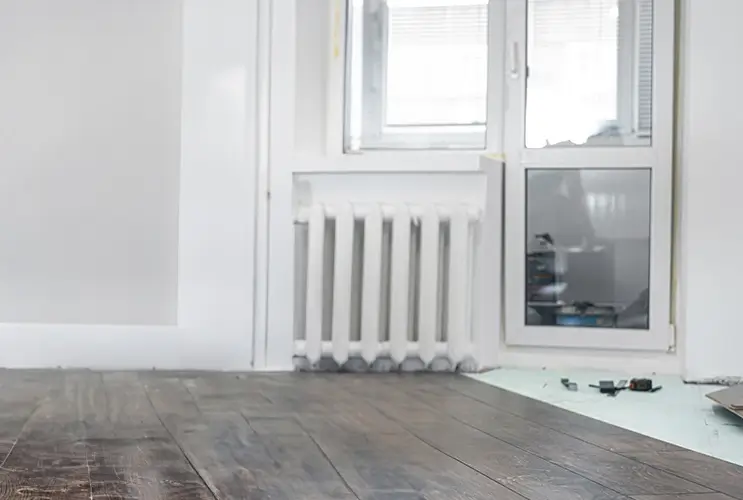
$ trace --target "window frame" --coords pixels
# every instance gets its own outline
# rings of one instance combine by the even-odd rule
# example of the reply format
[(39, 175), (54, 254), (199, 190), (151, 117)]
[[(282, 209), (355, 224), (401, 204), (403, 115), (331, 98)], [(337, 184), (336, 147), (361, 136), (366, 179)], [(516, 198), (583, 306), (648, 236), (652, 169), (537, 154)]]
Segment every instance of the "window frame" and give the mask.
[[(404, 133), (379, 133), (383, 140), (369, 142), (360, 148), (348, 147), (346, 139), (350, 108), (346, 103), (350, 102), (350, 68), (345, 59), (353, 49), (350, 36), (351, 16), (349, 5), (353, 0), (333, 0), (330, 10), (331, 34), (330, 40), (327, 89), (326, 143), (324, 148), (329, 157), (375, 154), (393, 155), (397, 152), (405, 152), (410, 155), (427, 156), (451, 152), (450, 158), (459, 153), (478, 158), (483, 155), (502, 155), (503, 148), (504, 92), (505, 48), (504, 39), (506, 4), (511, 0), (489, 0), (488, 11), (488, 56), (487, 79), (488, 83), (486, 121), (485, 125), (454, 125), (466, 130), (437, 135), (438, 141), (432, 145), (426, 132), (433, 127), (412, 127)], [(374, 127), (381, 126), (383, 113), (380, 106), (374, 117), (366, 117)], [(451, 170), (463, 169), (452, 162)], [(472, 169), (468, 163), (466, 170)]]
[[(526, 346), (651, 351), (664, 351), (673, 345), (673, 329), (671, 325), (671, 268), (673, 171), (675, 31), (675, 0), (653, 0), (652, 140), (650, 144), (631, 146), (581, 146), (531, 149), (525, 146), (526, 115), (523, 111), (527, 92), (525, 69), (517, 63), (518, 78), (509, 79), (506, 144), (505, 221), (505, 343), (510, 346)], [(525, 324), (526, 220), (526, 169), (626, 169), (651, 168), (650, 314), (650, 325), (648, 330), (554, 326), (529, 326)], [(514, 48), (513, 59), (518, 63), (526, 61), (526, 23), (508, 23), (507, 39)], [(509, 2), (509, 19), (526, 19), (528, 0)]]

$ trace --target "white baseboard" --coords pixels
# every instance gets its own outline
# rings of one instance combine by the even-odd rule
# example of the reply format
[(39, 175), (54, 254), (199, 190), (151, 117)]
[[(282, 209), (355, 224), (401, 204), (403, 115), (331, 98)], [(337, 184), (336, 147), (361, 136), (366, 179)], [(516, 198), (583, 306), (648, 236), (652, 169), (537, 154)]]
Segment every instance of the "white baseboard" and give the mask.
[(647, 352), (586, 350), (572, 349), (511, 347), (501, 346), (498, 354), (497, 365), (502, 367), (527, 368), (568, 369), (602, 370), (634, 374), (657, 374), (682, 375), (681, 357), (674, 353), (653, 353)]
[(246, 371), (251, 370), (251, 332), (233, 332), (214, 329), (148, 325), (139, 326), (114, 325), (0, 324), (0, 368), (82, 368), (112, 370), (195, 370)]

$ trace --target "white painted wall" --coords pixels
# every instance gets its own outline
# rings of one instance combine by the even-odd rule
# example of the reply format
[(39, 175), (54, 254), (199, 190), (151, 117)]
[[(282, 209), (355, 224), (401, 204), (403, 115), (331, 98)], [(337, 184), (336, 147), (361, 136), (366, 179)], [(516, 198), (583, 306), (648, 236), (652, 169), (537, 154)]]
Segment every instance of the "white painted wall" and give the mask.
[(678, 192), (680, 199), (680, 262), (678, 280), (681, 293), (678, 311), (679, 324), (685, 337), (685, 375), (689, 380), (721, 376), (743, 376), (743, 317), (741, 313), (741, 285), (743, 278), (740, 249), (743, 245), (741, 228), (743, 172), (739, 164), (741, 131), (743, 127), (743, 94), (740, 90), (743, 79), (743, 70), (736, 56), (736, 48), (743, 44), (743, 32), (739, 29), (738, 20), (743, 17), (743, 3), (738, 0), (717, 0), (713, 3), (688, 0), (683, 3), (681, 70), (681, 100), (679, 148), (680, 154)]
[(112, 369), (181, 369), (248, 370), (252, 367), (258, 114), (258, 54), (269, 50), (258, 43), (259, 3), (242, 0), (0, 0), (0, 60), (3, 70), (0, 80), (0, 212), (0, 301), (17, 301), (0, 305), (0, 367), (82, 367)]
[(178, 246), (178, 194), (180, 151), (182, 0), (131, 1), (69, 0), (0, 0), (0, 250), (0, 322), (104, 324), (174, 324), (176, 320)]

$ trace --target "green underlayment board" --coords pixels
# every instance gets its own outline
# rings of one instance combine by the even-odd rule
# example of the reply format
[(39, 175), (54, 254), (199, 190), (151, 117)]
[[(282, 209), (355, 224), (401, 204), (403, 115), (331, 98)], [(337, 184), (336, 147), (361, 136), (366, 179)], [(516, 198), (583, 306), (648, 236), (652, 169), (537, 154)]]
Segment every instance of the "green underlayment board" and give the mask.
[[(618, 380), (632, 378), (626, 374), (593, 371), (498, 369), (486, 373), (470, 375), (474, 379), (581, 414), (680, 446), (743, 466), (743, 419), (706, 397), (710, 393), (720, 391), (723, 387), (684, 384), (679, 376), (656, 376), (639, 373), (632, 376), (649, 376), (655, 385), (662, 385), (663, 389), (655, 393), (640, 393), (624, 391), (614, 397), (603, 395), (588, 386), (602, 380)], [(564, 376), (578, 384), (578, 392), (568, 391), (559, 381)]]

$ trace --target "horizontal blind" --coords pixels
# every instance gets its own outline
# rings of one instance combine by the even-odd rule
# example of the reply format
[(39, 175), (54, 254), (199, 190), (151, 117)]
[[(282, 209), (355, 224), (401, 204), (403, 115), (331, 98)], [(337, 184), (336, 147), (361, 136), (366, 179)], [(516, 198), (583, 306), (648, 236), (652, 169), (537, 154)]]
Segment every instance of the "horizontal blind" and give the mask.
[(386, 124), (392, 126), (439, 125), (454, 125), (484, 123), (486, 114), (487, 68), (488, 5), (486, 0), (438, 0), (434, 2), (420, 1), (416, 5), (410, 2), (388, 2), (387, 51)]
[(528, 44), (527, 55), (529, 71), (527, 86), (527, 122), (526, 139), (528, 147), (540, 147), (557, 144), (582, 144), (617, 119), (618, 81), (618, 0), (530, 0), (528, 4)]
[(389, 15), (389, 36), (392, 43), (399, 44), (486, 43), (487, 37), (487, 4), (475, 4), (473, 5), (421, 7), (409, 7), (391, 8)]
[(652, 132), (652, 108), (653, 64), (653, 0), (637, 0), (638, 10), (637, 21), (638, 25), (637, 46), (637, 122), (636, 126), (638, 135), (646, 137), (650, 136)]

